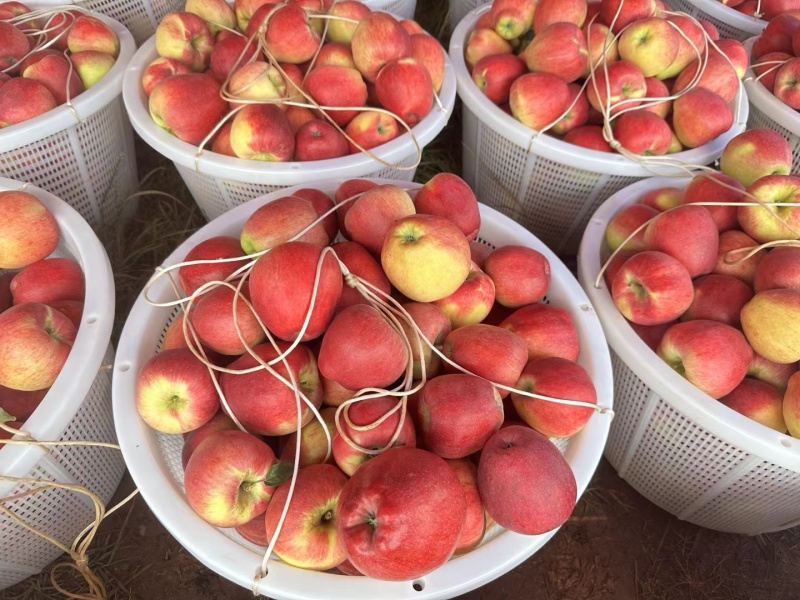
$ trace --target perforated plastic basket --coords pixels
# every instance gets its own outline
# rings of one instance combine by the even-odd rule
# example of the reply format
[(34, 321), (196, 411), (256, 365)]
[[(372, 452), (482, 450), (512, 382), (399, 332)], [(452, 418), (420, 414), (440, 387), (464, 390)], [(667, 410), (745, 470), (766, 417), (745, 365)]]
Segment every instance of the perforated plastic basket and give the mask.
[[(102, 245), (84, 220), (69, 206), (51, 194), (33, 185), (25, 190), (38, 197), (53, 214), (58, 222), (62, 240), (54, 255), (72, 257), (78, 261), (85, 275), (86, 295), (84, 312), (75, 342), (61, 373), (35, 412), (25, 423), (23, 429), (39, 440), (86, 440), (102, 442), (116, 442), (111, 406), (111, 372), (107, 367), (114, 361), (110, 340), (114, 316), (114, 286), (111, 268)], [(108, 502), (118, 485), (125, 468), (121, 453), (114, 449), (78, 446), (58, 446), (46, 449), (25, 445), (0, 445), (0, 474), (16, 477), (27, 477), (83, 485)], [(27, 523), (70, 546), (77, 534), (95, 519), (93, 504), (85, 496), (63, 490), (51, 489), (4, 505)], [(61, 554), (60, 550), (0, 514), (0, 590), (39, 572)], [(0, 497), (20, 493), (37, 486), (0, 482)], [(18, 182), (0, 177), (0, 190), (14, 190), (23, 188)]]
[[(526, 227), (558, 254), (576, 255), (583, 231), (591, 215), (601, 202), (617, 191), (640, 179), (652, 176), (654, 172), (619, 154), (601, 152), (579, 147), (548, 135), (536, 136), (537, 132), (525, 126), (487, 99), (472, 81), (463, 56), (466, 40), (480, 15), (490, 8), (486, 6), (472, 11), (461, 22), (452, 36), (450, 54), (458, 82), (458, 93), (463, 102), (463, 159), (464, 177), (482, 201), (508, 215)], [(668, 160), (679, 160), (689, 164), (706, 165), (716, 160), (729, 140), (745, 129), (748, 112), (747, 96), (742, 89), (738, 106), (734, 108), (735, 122), (731, 129), (706, 145), (664, 157)], [(676, 175), (680, 172), (673, 167), (660, 165), (654, 168), (659, 175)]]
[[(143, 496), (160, 521), (188, 551), (217, 573), (250, 589), (264, 550), (246, 542), (232, 530), (217, 529), (205, 523), (192, 510), (184, 497), (181, 461), (182, 436), (157, 434), (139, 418), (133, 401), (137, 374), (145, 362), (156, 353), (174, 313), (169, 309), (153, 308), (140, 297), (132, 310), (122, 334), (116, 358), (113, 394), (118, 433), (127, 465)], [(415, 582), (383, 582), (364, 577), (349, 577), (297, 569), (275, 560), (270, 563), (269, 574), (259, 583), (259, 593), (281, 600), (319, 600), (322, 589), (326, 598), (354, 600), (436, 599), (451, 598), (487, 583), (516, 566), (543, 546), (555, 532), (537, 536), (524, 536), (495, 528), (478, 549), (452, 560), (436, 571)], [(608, 351), (598, 319), (574, 277), (552, 252), (522, 227), (488, 207), (481, 206), (482, 223), (479, 239), (490, 245), (522, 244), (541, 251), (550, 261), (553, 276), (547, 300), (569, 311), (578, 329), (581, 350), (579, 362), (588, 370), (596, 387), (600, 404), (611, 405), (612, 383)], [(558, 444), (575, 473), (579, 495), (585, 490), (596, 468), (608, 433), (609, 417), (595, 413), (583, 430), (569, 440), (559, 440)], [(202, 240), (219, 235), (238, 235), (247, 217), (259, 206), (291, 193), (291, 189), (268, 195), (236, 208), (216, 219), (187, 240), (163, 264), (170, 265), (182, 261), (188, 251)], [(174, 299), (174, 293), (162, 279), (150, 289), (150, 297), (157, 301)], [(331, 195), (341, 180), (314, 185)], [(416, 190), (420, 185), (378, 179), (377, 183), (394, 183)]]
[(415, 0), (362, 0), (365, 5), (369, 6), (371, 10), (385, 11), (405, 19), (414, 19), (417, 1)]
[(721, 37), (729, 37), (743, 41), (754, 35), (760, 34), (768, 22), (749, 16), (723, 4), (718, 0), (665, 0), (668, 5), (675, 10), (687, 13), (699, 19), (704, 19), (713, 23), (719, 32)]
[(676, 373), (641, 340), (615, 306), (604, 282), (598, 290), (592, 286), (601, 266), (601, 249), (607, 222), (623, 207), (633, 203), (646, 191), (666, 186), (685, 187), (690, 179), (654, 178), (633, 185), (612, 196), (595, 213), (586, 230), (579, 254), (579, 278), (599, 316), (612, 352), (615, 386), (615, 416), (605, 455), (623, 479), (652, 502), (681, 519), (715, 530), (753, 535), (787, 528), (800, 524), (800, 441), (770, 429), (734, 411), (702, 392)]
[[(246, 160), (214, 153), (207, 149), (198, 156), (197, 147), (182, 141), (155, 124), (148, 112), (148, 103), (141, 84), (141, 75), (146, 66), (157, 57), (154, 39), (150, 39), (136, 52), (125, 75), (123, 95), (130, 119), (137, 133), (157, 151), (172, 160), (191, 193), (206, 217), (213, 219), (234, 207), (258, 196), (290, 186), (338, 177), (381, 177), (409, 181), (413, 179), (416, 169), (402, 170), (385, 166), (364, 154), (357, 154), (339, 158), (319, 161), (274, 163)], [(455, 102), (456, 90), (455, 77), (451, 63), (446, 59), (444, 81), (440, 95), (443, 108), (436, 106), (413, 130), (422, 148), (443, 129), (450, 117)], [(418, 156), (411, 135), (407, 133), (371, 151), (389, 164), (409, 167), (414, 164)]]
[(467, 13), (484, 4), (491, 3), (486, 0), (449, 0), (450, 10), (449, 14), (450, 18), (451, 31), (455, 31), (457, 26), (466, 15)]
[[(754, 72), (748, 67), (744, 80), (745, 86), (750, 104), (748, 123), (748, 128), (768, 128), (779, 132), (787, 139), (792, 149), (793, 162), (792, 173), (797, 174), (800, 170), (800, 113), (788, 106), (780, 100), (760, 82), (756, 80)], [(745, 46), (750, 56), (755, 38), (745, 41)]]
[(113, 28), (120, 41), (119, 57), (112, 68), (101, 81), (72, 100), (74, 111), (64, 104), (37, 117), (0, 130), (0, 175), (39, 186), (54, 194), (72, 206), (95, 228), (113, 225), (133, 208), (124, 202), (135, 190), (138, 183), (133, 135), (120, 95), (125, 70), (135, 50), (134, 41), (127, 29), (117, 22), (99, 14), (93, 14)]

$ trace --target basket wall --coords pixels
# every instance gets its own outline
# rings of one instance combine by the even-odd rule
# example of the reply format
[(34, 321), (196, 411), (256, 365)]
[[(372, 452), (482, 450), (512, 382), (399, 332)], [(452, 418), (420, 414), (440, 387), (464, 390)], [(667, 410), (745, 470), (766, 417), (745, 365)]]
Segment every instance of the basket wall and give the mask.
[(417, 0), (365, 0), (364, 3), (368, 5), (372, 10), (378, 10), (390, 13), (405, 19), (413, 19), (415, 12)]
[(450, 4), (450, 19), (451, 31), (454, 31), (459, 22), (465, 17), (467, 13), (479, 6), (489, 2), (486, 0), (449, 0)]

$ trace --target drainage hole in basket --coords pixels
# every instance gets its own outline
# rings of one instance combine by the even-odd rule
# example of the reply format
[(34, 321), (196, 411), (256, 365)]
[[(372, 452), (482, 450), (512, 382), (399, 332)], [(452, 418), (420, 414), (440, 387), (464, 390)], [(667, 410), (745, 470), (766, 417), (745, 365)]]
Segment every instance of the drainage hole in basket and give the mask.
[(92, 316), (86, 320), (87, 325), (91, 325), (97, 322), (97, 320), (98, 320), (96, 316)]
[(413, 589), (418, 592), (419, 592), (423, 591), (425, 587), (425, 583), (424, 580), (417, 580), (412, 583), (412, 585)]
[(123, 372), (127, 372), (130, 368), (130, 364), (126, 363), (119, 365), (118, 370), (118, 371)]
[(790, 448), (792, 447), (792, 442), (790, 439), (784, 438), (780, 440), (782, 445), (785, 447)]

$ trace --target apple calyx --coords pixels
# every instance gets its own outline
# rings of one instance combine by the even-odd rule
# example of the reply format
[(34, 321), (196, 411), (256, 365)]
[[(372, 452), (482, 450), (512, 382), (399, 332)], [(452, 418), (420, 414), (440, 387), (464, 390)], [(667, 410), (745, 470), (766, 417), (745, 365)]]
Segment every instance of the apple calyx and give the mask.
[(268, 486), (273, 487), (279, 486), (291, 477), (294, 469), (293, 462), (281, 461), (272, 465), (269, 469), (264, 479), (264, 483)]

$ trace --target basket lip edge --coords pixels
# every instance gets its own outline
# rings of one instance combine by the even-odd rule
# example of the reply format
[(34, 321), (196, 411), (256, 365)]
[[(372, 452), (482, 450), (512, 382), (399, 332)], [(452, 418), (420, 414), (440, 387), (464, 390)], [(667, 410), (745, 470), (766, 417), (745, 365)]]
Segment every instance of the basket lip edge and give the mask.
[[(744, 83), (748, 93), (748, 98), (751, 103), (768, 117), (795, 135), (800, 136), (800, 113), (788, 106), (780, 100), (759, 81), (755, 78), (755, 74), (752, 70), (752, 47), (758, 36), (754, 36), (742, 43), (747, 51), (748, 61), (748, 66), (745, 74)], [(769, 109), (769, 114), (764, 109), (765, 107)]]

